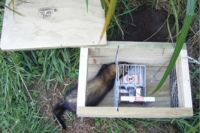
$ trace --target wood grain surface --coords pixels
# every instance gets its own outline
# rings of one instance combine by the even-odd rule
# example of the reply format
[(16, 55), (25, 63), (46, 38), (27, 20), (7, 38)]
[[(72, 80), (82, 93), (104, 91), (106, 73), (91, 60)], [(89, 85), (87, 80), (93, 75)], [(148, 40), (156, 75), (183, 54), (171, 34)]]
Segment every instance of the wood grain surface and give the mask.
[[(0, 48), (4, 50), (18, 50), (41, 49), (54, 48), (73, 47), (93, 45), (106, 45), (106, 33), (100, 43), (99, 42), (100, 35), (103, 27), (105, 18), (105, 14), (103, 9), (99, 0), (93, 0), (89, 1), (88, 12), (87, 11), (86, 4), (85, 0), (26, 0), (26, 2), (15, 0), (15, 11), (19, 12), (25, 16), (18, 15), (7, 8), (5, 10)], [(11, 0), (7, 0), (5, 4), (12, 8)]]

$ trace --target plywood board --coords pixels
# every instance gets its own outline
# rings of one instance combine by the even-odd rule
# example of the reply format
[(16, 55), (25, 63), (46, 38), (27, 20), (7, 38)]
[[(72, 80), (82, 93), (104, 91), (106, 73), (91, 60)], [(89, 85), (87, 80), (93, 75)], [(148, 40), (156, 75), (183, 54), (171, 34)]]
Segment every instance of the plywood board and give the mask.
[(179, 104), (180, 107), (192, 107), (192, 101), (191, 88), (190, 81), (189, 70), (188, 72), (189, 68), (188, 63), (187, 52), (186, 50), (182, 50), (179, 55), (179, 58), (177, 59), (176, 66), (177, 79), (178, 85), (177, 83), (178, 87), (178, 90)]
[(89, 48), (89, 55), (88, 64), (102, 64), (107, 63), (114, 62), (117, 49), (117, 48), (119, 44), (119, 61), (125, 61), (138, 64), (143, 64), (149, 66), (167, 66), (170, 59), (173, 53), (174, 49), (173, 45), (170, 43), (163, 43), (139, 42), (109, 42), (108, 40), (108, 45), (103, 47), (100, 46), (92, 47)]
[(162, 108), (144, 107), (119, 107), (118, 110), (114, 107), (78, 107), (77, 111), (78, 116), (93, 117), (113, 117), (132, 118), (174, 118), (188, 116), (192, 116), (193, 114), (192, 108)]
[(77, 101), (77, 106), (85, 106), (86, 93), (87, 77), (87, 70), (88, 66), (87, 62), (88, 58), (88, 48), (81, 48), (80, 56), (80, 60), (79, 69), (80, 67), (79, 74), (78, 89), (78, 95), (79, 99), (83, 99), (81, 101)]
[[(3, 27), (1, 39), (1, 49), (6, 50), (14, 50), (37, 49), (55, 48), (72, 47), (94, 45), (106, 45), (106, 33), (103, 38), (99, 43), (100, 35), (104, 24), (105, 16), (104, 10), (103, 10), (101, 5), (100, 0), (89, 0), (88, 11), (87, 13), (86, 2), (83, 0), (26, 0), (26, 3), (19, 0), (15, 0), (15, 10), (20, 13), (24, 15), (23, 17), (14, 13), (8, 9), (5, 9)], [(6, 5), (12, 8), (11, 0), (6, 0)]]

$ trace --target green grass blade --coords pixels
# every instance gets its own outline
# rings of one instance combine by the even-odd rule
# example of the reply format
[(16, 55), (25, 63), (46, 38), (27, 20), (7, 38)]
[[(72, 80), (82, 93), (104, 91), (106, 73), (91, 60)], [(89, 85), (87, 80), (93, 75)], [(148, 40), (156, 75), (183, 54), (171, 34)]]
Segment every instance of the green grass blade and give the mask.
[[(179, 32), (179, 28), (178, 15), (176, 10), (175, 5), (173, 0), (171, 0), (169, 1), (172, 7), (173, 13), (174, 11), (175, 20), (176, 30), (176, 34), (180, 33)], [(178, 40), (178, 36), (179, 38), (178, 34), (176, 37), (177, 39), (175, 40)]]
[(176, 46), (174, 52), (172, 56), (169, 64), (166, 71), (165, 71), (164, 75), (161, 80), (157, 87), (156, 88), (150, 95), (152, 95), (156, 93), (158, 91), (165, 81), (170, 73), (173, 67), (174, 66), (177, 59), (181, 50), (187, 35), (190, 27), (190, 25), (192, 21), (194, 14), (195, 0), (188, 0), (186, 12), (186, 16), (184, 20), (183, 27), (180, 34), (179, 39), (177, 41)]
[(13, 3), (14, 5), (14, 0), (12, 0), (12, 6), (13, 4), (12, 8), (11, 8), (3, 3), (1, 2), (0, 1), (0, 6), (6, 7), (7, 8), (12, 11), (13, 11), (13, 15), (15, 13), (19, 15), (24, 17), (24, 15), (22, 13), (18, 12), (15, 10), (14, 11), (14, 7)]
[(106, 9), (106, 5), (105, 0), (100, 0), (101, 2), (102, 9)]
[(185, 133), (193, 133), (196, 129), (197, 131), (200, 126), (200, 123), (197, 124)]
[(122, 2), (127, 10), (128, 14), (129, 13), (131, 20), (132, 24), (133, 22), (133, 18), (131, 12), (131, 11), (125, 2), (126, 1), (122, 1)]
[(88, 0), (84, 0), (86, 1), (86, 5), (87, 11), (88, 13)]

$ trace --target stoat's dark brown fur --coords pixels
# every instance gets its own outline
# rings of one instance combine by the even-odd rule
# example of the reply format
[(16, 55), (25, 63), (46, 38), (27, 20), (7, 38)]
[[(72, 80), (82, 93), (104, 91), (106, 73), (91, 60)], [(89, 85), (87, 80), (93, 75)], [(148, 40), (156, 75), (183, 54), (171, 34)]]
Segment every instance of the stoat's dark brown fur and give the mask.
[[(92, 79), (87, 82), (86, 93), (86, 106), (94, 106), (98, 104), (112, 88), (113, 88), (116, 74), (116, 67), (115, 63), (112, 63), (108, 64), (103, 64), (96, 76)], [(61, 124), (63, 128), (63, 129), (67, 129), (67, 127), (65, 123), (61, 118), (65, 110), (68, 110), (73, 112), (76, 113), (77, 101), (77, 96), (78, 84), (68, 92), (67, 93), (65, 98), (63, 102), (57, 104), (54, 109), (54, 113), (57, 118)], [(126, 62), (119, 62), (119, 64), (123, 64)], [(122, 69), (120, 69), (120, 76), (122, 73)]]

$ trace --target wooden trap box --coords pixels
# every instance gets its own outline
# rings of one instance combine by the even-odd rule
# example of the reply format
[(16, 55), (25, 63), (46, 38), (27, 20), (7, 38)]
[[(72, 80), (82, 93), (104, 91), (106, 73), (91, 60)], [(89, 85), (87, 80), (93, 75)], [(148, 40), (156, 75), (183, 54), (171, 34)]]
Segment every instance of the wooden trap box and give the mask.
[[(182, 50), (176, 63), (177, 82), (178, 88), (178, 93), (179, 107), (170, 107), (170, 88), (169, 77), (165, 82), (161, 89), (157, 93), (153, 95), (155, 97), (156, 101), (148, 106), (144, 107), (140, 104), (126, 103), (120, 103), (118, 110), (114, 107), (113, 101), (114, 97), (113, 88), (106, 96), (98, 106), (90, 107), (85, 106), (85, 98), (87, 81), (95, 76), (100, 68), (102, 64), (107, 63), (114, 62), (118, 44), (119, 46), (119, 61), (126, 61), (132, 63), (138, 64), (142, 64), (146, 65), (146, 82), (147, 96), (155, 89), (162, 77), (165, 71), (169, 61), (173, 53), (174, 49), (171, 43), (162, 43), (140, 42), (108, 42), (108, 46), (103, 46), (89, 47), (81, 48), (80, 58), (79, 77), (78, 99), (77, 108), (77, 115), (87, 117), (112, 117), (135, 118), (168, 118), (190, 116), (194, 115), (193, 114), (190, 83), (189, 72), (188, 65), (187, 52), (185, 48)], [(160, 67), (161, 69), (154, 78), (156, 72)]]

